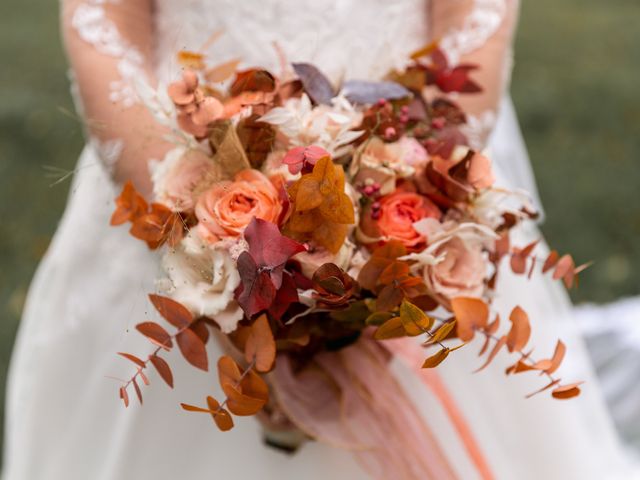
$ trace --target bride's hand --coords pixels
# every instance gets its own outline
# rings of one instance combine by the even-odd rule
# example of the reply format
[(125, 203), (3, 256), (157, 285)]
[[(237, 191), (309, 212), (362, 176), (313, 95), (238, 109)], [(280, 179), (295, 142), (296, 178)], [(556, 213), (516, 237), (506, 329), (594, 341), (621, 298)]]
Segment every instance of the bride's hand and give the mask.
[(170, 146), (162, 140), (163, 131), (144, 106), (132, 100), (133, 88), (130, 81), (137, 75), (145, 76), (149, 84), (154, 84), (153, 66), (151, 61), (154, 44), (152, 0), (128, 0), (120, 2), (101, 2), (89, 0), (62, 0), (62, 29), (65, 45), (79, 90), (84, 118), (89, 135), (101, 144), (110, 144), (117, 157), (108, 159), (115, 179), (121, 182), (132, 180), (138, 189), (148, 194), (151, 190), (147, 163), (151, 159), (161, 159)]

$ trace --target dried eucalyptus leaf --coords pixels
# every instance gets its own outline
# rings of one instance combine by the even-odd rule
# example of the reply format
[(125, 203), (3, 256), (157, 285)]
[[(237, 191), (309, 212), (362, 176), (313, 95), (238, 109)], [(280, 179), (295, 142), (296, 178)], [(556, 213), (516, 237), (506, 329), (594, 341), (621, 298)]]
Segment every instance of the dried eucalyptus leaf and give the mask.
[(358, 80), (349, 80), (344, 83), (343, 88), (343, 92), (346, 98), (353, 103), (364, 104), (373, 104), (381, 99), (390, 100), (396, 100), (411, 97), (412, 95), (408, 89), (397, 83), (389, 81), (374, 82)]
[(334, 89), (327, 77), (318, 69), (313, 65), (306, 63), (293, 63), (292, 67), (302, 83), (305, 91), (312, 100), (317, 104), (322, 104), (331, 105), (331, 99), (336, 95)]

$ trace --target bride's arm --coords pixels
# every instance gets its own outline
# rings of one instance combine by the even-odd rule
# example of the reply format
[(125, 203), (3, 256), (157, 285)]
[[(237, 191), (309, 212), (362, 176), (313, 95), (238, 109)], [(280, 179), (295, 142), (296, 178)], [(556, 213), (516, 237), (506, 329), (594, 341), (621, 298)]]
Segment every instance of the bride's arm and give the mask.
[(511, 54), (512, 41), (517, 23), (519, 0), (431, 0), (431, 32), (433, 39), (439, 39), (441, 47), (452, 56), (456, 63), (462, 62), (478, 64), (481, 68), (471, 75), (482, 87), (484, 93), (471, 95), (462, 95), (458, 98), (465, 110), (476, 117), (497, 111), (501, 97), (508, 86), (512, 61)]
[(112, 159), (115, 179), (119, 181), (132, 180), (144, 193), (151, 191), (147, 163), (151, 158), (161, 158), (169, 147), (162, 139), (163, 132), (143, 105), (137, 102), (132, 82), (136, 76), (144, 76), (150, 84), (154, 83), (151, 60), (154, 36), (152, 0), (130, 0), (115, 2), (99, 0), (62, 0), (62, 28), (65, 45), (78, 86), (84, 116), (90, 135), (104, 144), (109, 142), (116, 147), (117, 158)]

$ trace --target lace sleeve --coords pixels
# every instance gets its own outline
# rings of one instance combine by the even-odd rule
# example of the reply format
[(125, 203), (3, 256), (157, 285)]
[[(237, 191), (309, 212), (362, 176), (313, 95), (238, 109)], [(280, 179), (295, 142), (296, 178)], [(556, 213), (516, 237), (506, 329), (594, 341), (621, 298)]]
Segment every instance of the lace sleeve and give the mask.
[(464, 96), (459, 99), (470, 116), (467, 133), (473, 146), (477, 148), (483, 148), (490, 133), (495, 125), (497, 108), (509, 82), (512, 63), (512, 40), (515, 29), (519, 4), (518, 0), (431, 0), (431, 31), (434, 38), (440, 39), (440, 44), (453, 62), (476, 63), (482, 67), (474, 76), (485, 90), (482, 94)]
[(118, 181), (133, 180), (138, 188), (148, 192), (150, 184), (147, 163), (151, 158), (161, 158), (168, 147), (162, 139), (163, 132), (143, 105), (138, 102), (133, 83), (135, 79), (144, 78), (149, 82), (154, 82), (150, 60), (153, 43), (152, 0), (61, 0), (61, 18), (64, 41), (71, 65), (79, 107), (84, 118), (91, 144), (96, 147), (97, 153)]

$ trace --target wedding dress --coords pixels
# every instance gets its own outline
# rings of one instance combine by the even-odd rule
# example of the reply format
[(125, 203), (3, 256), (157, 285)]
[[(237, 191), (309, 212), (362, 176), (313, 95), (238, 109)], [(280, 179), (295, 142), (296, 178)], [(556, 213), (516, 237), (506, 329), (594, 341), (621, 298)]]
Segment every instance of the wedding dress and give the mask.
[[(153, 315), (145, 294), (154, 291), (154, 281), (158, 276), (158, 257), (128, 235), (125, 228), (108, 227), (117, 188), (108, 172), (125, 147), (119, 139), (94, 136), (81, 155), (64, 217), (33, 282), (15, 348), (8, 385), (4, 479), (173, 479), (177, 478), (348, 479), (370, 478), (346, 451), (310, 441), (292, 456), (264, 445), (259, 424), (254, 419), (240, 419), (232, 432), (219, 433), (207, 417), (181, 411), (179, 402), (199, 404), (205, 396), (217, 391), (215, 376), (195, 370), (174, 354), (170, 356), (177, 388), (170, 390), (154, 375), (145, 392), (145, 404), (122, 408), (114, 377), (126, 377), (131, 368), (116, 351), (146, 352), (149, 344), (131, 327)], [(477, 345), (467, 346), (440, 367), (439, 373), (460, 407), (497, 479), (588, 479), (631, 478), (583, 346), (567, 314), (569, 304), (563, 288), (538, 275), (529, 281), (504, 272), (496, 305), (506, 313), (517, 304), (524, 306), (534, 322), (533, 344), (546, 355), (560, 336), (568, 346), (568, 355), (560, 374), (569, 381), (586, 380), (582, 396), (562, 403), (541, 395), (527, 401), (522, 396), (539, 386), (535, 377), (504, 378), (507, 360), (500, 357), (490, 368), (475, 376)], [(272, 44), (275, 40), (290, 61), (312, 61), (331, 78), (378, 78), (429, 39), (429, 4), (421, 0), (157, 0), (154, 11), (156, 26), (155, 75), (165, 83), (179, 76), (175, 53), (180, 49), (200, 49), (212, 32), (223, 30), (223, 35), (210, 48), (210, 55), (221, 61), (239, 57), (246, 66), (261, 65), (278, 71), (278, 59)], [(75, 2), (71, 20), (80, 44), (116, 61), (119, 77), (110, 80), (110, 100), (124, 111), (136, 102), (132, 80), (141, 75), (144, 54), (121, 38), (107, 11), (125, 0), (86, 0)], [(505, 95), (496, 121), (492, 110), (478, 113), (471, 121), (479, 145), (493, 128), (489, 143), (502, 184), (533, 189), (528, 163), (511, 104)], [(442, 45), (455, 58), (482, 48), (501, 25), (511, 0), (477, 0), (461, 2), (470, 7), (462, 21), (443, 36)], [(479, 478), (437, 402), (402, 365), (393, 364), (393, 371), (407, 388), (462, 479)], [(519, 231), (521, 242), (540, 236), (535, 227)], [(210, 358), (217, 358), (217, 347), (210, 346)]]

